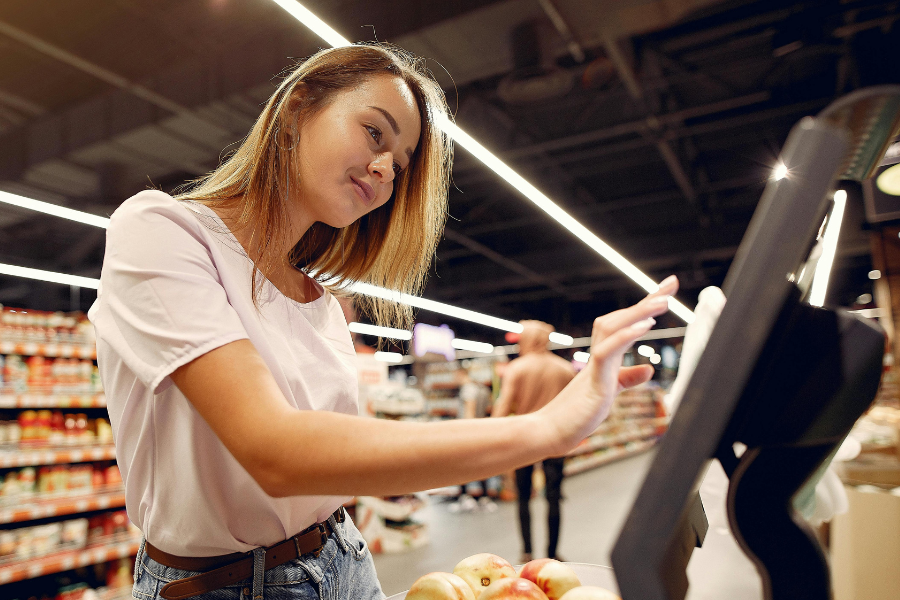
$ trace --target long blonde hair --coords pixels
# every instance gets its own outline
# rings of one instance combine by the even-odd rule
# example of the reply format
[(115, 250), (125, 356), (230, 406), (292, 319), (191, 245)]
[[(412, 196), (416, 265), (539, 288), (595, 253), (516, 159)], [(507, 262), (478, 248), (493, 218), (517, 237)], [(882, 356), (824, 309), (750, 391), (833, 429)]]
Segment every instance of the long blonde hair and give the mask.
[[(350, 281), (363, 282), (411, 294), (421, 292), (446, 220), (452, 141), (435, 126), (436, 117), (451, 117), (442, 90), (425, 68), (423, 60), (397, 48), (380, 45), (357, 45), (323, 50), (299, 64), (284, 79), (237, 150), (212, 173), (188, 184), (190, 188), (175, 197), (241, 211), (234, 228), (253, 226), (251, 238), (260, 250), (251, 284), (255, 303), (263, 283), (258, 275), (284, 263), (285, 257), (274, 255), (289, 231), (285, 205), (290, 185), (289, 165), (295, 164), (296, 131), (340, 91), (355, 88), (373, 76), (389, 74), (400, 78), (407, 84), (415, 98), (422, 123), (420, 139), (409, 166), (398, 175), (391, 200), (341, 230), (317, 221), (293, 248), (287, 259), (338, 294)], [(361, 295), (356, 304), (377, 323), (402, 327), (412, 325), (411, 307)]]

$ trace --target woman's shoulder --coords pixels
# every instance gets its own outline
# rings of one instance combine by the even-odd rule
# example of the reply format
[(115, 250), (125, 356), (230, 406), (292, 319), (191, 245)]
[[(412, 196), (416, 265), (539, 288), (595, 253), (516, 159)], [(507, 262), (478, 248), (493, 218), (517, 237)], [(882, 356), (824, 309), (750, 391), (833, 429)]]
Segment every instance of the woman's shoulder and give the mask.
[(199, 223), (193, 212), (186, 204), (159, 190), (150, 189), (139, 192), (121, 204), (111, 216), (109, 227), (111, 231), (125, 231), (135, 234), (148, 234), (162, 226), (168, 228), (184, 229), (192, 233), (196, 231)]

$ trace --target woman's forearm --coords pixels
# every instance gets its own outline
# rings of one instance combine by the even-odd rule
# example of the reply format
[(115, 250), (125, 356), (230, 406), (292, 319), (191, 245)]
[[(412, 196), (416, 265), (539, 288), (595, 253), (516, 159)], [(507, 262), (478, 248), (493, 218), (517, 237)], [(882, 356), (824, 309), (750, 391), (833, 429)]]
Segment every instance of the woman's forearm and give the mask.
[(271, 433), (272, 456), (279, 457), (268, 468), (266, 491), (274, 496), (305, 495), (394, 495), (482, 479), (538, 461), (552, 454), (554, 450), (552, 434), (539, 415), (529, 415), (500, 419), (475, 419), (423, 423), (377, 420), (325, 412), (296, 411), (279, 422)]

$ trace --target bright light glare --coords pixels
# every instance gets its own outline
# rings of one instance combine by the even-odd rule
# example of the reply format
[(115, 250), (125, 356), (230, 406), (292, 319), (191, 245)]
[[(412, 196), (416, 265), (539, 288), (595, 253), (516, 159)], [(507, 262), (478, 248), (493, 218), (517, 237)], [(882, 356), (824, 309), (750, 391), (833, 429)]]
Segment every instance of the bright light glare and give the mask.
[(0, 201), (8, 204), (67, 219), (102, 228), (106, 228), (110, 220), (109, 218), (102, 217), (88, 213), (63, 207), (53, 204), (28, 198), (7, 192), (0, 191)]
[(0, 264), (0, 274), (25, 278), (92, 289), (98, 289), (100, 280), (91, 278), (64, 274), (4, 264)]
[(403, 356), (399, 353), (392, 352), (376, 351), (374, 355), (374, 359), (382, 362), (393, 363), (398, 363), (403, 360)]
[(518, 323), (495, 317), (474, 311), (419, 297), (360, 282), (355, 282), (348, 285), (348, 289), (354, 292), (384, 299), (457, 318), (515, 333), (523, 332), (523, 326)]
[(348, 40), (339, 34), (323, 21), (299, 3), (294, 0), (272, 0), (302, 23), (333, 47), (339, 47), (353, 45)]
[(900, 164), (888, 168), (879, 175), (876, 180), (876, 186), (884, 193), (895, 196), (900, 196)]
[(654, 354), (649, 357), (649, 361), (653, 364), (655, 365), (660, 363), (661, 361), (661, 356), (658, 354)]
[(567, 346), (571, 346), (574, 342), (574, 338), (568, 335), (557, 332), (553, 332), (549, 334), (549, 341), (556, 344)]
[(573, 359), (578, 362), (584, 363), (586, 364), (588, 362), (590, 355), (588, 352), (578, 351), (573, 354)]
[(354, 333), (363, 334), (406, 341), (412, 339), (412, 333), (407, 330), (379, 326), (356, 322), (351, 322), (349, 325), (349, 330)]
[(773, 170), (773, 177), (776, 181), (782, 179), (787, 176), (788, 172), (787, 166), (780, 162)]
[(454, 338), (451, 342), (452, 347), (458, 350), (465, 350), (488, 354), (494, 352), (494, 346), (487, 343), (479, 342), (458, 338)]
[(827, 223), (822, 244), (822, 254), (817, 264), (812, 284), (809, 303), (813, 306), (823, 306), (829, 278), (836, 251), (841, 224), (847, 196), (845, 190), (837, 190), (834, 195), (834, 205)]
[(871, 280), (877, 280), (881, 278), (881, 274), (880, 270), (873, 270), (868, 273), (868, 278)]
[(645, 345), (640, 345), (637, 350), (638, 354), (645, 357), (650, 357), (655, 354), (655, 350), (651, 346)]

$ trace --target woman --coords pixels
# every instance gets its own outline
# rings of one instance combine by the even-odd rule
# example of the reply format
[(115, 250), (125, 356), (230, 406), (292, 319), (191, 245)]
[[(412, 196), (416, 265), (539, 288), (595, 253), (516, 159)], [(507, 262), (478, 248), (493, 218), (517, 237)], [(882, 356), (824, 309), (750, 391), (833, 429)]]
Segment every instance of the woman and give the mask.
[[(126, 489), (127, 512), (146, 537), (135, 564), (135, 598), (260, 598), (265, 593), (277, 598), (379, 598), (383, 597), (365, 542), (340, 508), (348, 496), (397, 494), (480, 479), (562, 453), (577, 444), (603, 420), (618, 389), (648, 380), (651, 368), (620, 369), (623, 352), (652, 325), (678, 284), (673, 280), (640, 304), (596, 320), (591, 362), (564, 392), (540, 412), (507, 419), (433, 423), (395, 422), (358, 418), (353, 347), (339, 306), (322, 281), (338, 290), (344, 281), (364, 281), (412, 293), (420, 291), (443, 226), (450, 161), (449, 142), (435, 126), (435, 117), (448, 115), (442, 92), (412, 57), (383, 47), (354, 46), (321, 51), (295, 69), (278, 88), (242, 145), (221, 167), (176, 199), (157, 191), (145, 191), (123, 203), (110, 220), (99, 298), (89, 313), (97, 331), (98, 355)], [(378, 322), (404, 325), (410, 322), (409, 309), (378, 300), (362, 299)]]

